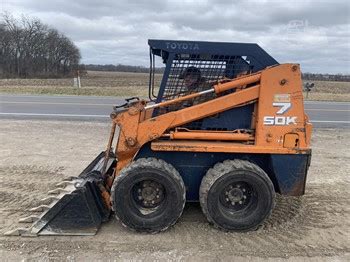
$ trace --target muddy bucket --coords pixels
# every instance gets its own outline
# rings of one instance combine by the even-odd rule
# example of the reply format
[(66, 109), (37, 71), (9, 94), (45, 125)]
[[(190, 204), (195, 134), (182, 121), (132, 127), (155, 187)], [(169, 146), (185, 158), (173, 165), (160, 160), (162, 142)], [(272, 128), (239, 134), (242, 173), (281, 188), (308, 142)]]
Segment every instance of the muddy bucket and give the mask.
[(110, 153), (107, 163), (105, 163), (105, 152), (101, 152), (78, 177), (72, 177), (58, 184), (56, 189), (49, 192), (50, 196), (42, 201), (47, 202), (51, 204), (45, 204), (29, 210), (33, 215), (20, 219), (20, 223), (34, 223), (28, 228), (19, 228), (5, 233), (5, 235), (37, 236), (40, 235), (95, 235), (99, 228), (102, 222), (107, 221), (110, 215), (110, 210), (104, 204), (100, 188), (103, 183), (102, 173), (102, 169), (109, 171), (115, 166), (116, 159), (114, 155)]

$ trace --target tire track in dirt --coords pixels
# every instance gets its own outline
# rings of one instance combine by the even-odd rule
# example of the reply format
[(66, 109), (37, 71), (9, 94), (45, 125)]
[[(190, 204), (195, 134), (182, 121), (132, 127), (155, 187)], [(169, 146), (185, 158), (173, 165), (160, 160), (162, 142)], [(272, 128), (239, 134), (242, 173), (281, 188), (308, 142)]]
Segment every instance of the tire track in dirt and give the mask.
[[(119, 227), (115, 227), (116, 222), (112, 221), (103, 225), (101, 231), (89, 241), (82, 237), (73, 238), (77, 245), (65, 245), (61, 243), (64, 252), (73, 252), (79, 245), (93, 252), (99, 252), (104, 248), (112, 252), (114, 244), (119, 251), (126, 252), (130, 244), (136, 251), (143, 252), (149, 248), (168, 251), (170, 247), (187, 252), (215, 252), (220, 253), (224, 248), (225, 254), (266, 257), (311, 256), (342, 254), (350, 251), (349, 231), (350, 221), (349, 198), (350, 200), (349, 183), (342, 184), (308, 184), (306, 196), (300, 197), (287, 197), (277, 196), (276, 206), (270, 218), (257, 231), (245, 233), (229, 233), (218, 230), (207, 224), (202, 214), (198, 204), (188, 204), (180, 221), (171, 229), (161, 234), (155, 235), (142, 235), (133, 233)], [(18, 218), (28, 214), (27, 207), (39, 205), (39, 200), (47, 196), (47, 191), (54, 188), (56, 183), (63, 179), (62, 168), (54, 168), (38, 166), (12, 166), (0, 168), (0, 178), (2, 182), (0, 186), (1, 207), (0, 212), (1, 219), (0, 234), (17, 226)], [(50, 248), (61, 249), (51, 238), (39, 238), (35, 240), (1, 237), (0, 242), (6, 248), (13, 247), (14, 243), (19, 241), (25, 243), (28, 249), (34, 250), (37, 245), (46, 246), (50, 251)], [(105, 246), (105, 239), (114, 242)], [(61, 237), (60, 242), (72, 238)]]
[[(271, 217), (258, 231), (241, 234), (235, 233), (226, 233), (208, 228), (204, 229), (197, 225), (192, 225), (188, 223), (181, 223), (182, 230), (179, 228), (179, 234), (184, 234), (181, 240), (188, 245), (192, 243), (207, 243), (212, 250), (220, 250), (221, 247), (226, 247), (226, 251), (242, 255), (251, 255), (254, 253), (259, 256), (272, 256), (276, 255), (281, 256), (302, 255), (313, 256), (322, 254), (325, 255), (331, 255), (337, 253), (349, 252), (349, 234), (348, 230), (349, 224), (348, 220), (350, 216), (347, 206), (349, 206), (348, 200), (350, 196), (346, 189), (347, 185), (340, 186), (310, 185), (308, 189), (308, 193), (303, 197), (284, 197), (278, 196), (276, 207)], [(332, 219), (338, 213), (342, 215)]]
[(63, 179), (62, 168), (51, 168), (43, 166), (25, 165), (21, 165), (19, 166), (8, 166), (0, 168), (0, 181), (2, 181), (0, 185), (0, 200), (1, 204), (0, 211), (1, 218), (0, 223), (0, 233), (4, 233), (8, 230), (19, 226), (17, 222), (19, 218), (30, 214), (29, 209), (39, 205), (42, 199), (48, 196), (47, 192), (51, 189), (55, 188), (55, 184)]

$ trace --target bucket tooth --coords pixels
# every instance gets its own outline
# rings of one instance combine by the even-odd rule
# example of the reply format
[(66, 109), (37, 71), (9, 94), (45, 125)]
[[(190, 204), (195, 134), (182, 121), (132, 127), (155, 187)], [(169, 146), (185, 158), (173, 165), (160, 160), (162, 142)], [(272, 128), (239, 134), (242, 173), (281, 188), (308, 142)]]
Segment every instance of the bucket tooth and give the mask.
[(4, 233), (5, 236), (20, 236), (28, 232), (28, 229), (24, 228), (16, 228), (18, 229), (11, 230)]
[(38, 216), (29, 216), (27, 217), (26, 217), (19, 219), (19, 223), (32, 223), (40, 219)]
[(48, 197), (47, 197), (43, 199), (39, 200), (43, 203), (50, 203), (50, 202), (59, 200), (61, 198), (59, 198), (55, 196), (50, 196)]
[(29, 211), (36, 212), (42, 212), (50, 209), (50, 206), (46, 205), (41, 205), (37, 207), (35, 207), (30, 209)]
[(47, 193), (50, 195), (58, 195), (62, 193), (68, 193), (69, 191), (62, 188), (57, 188), (52, 190), (51, 190)]
[(68, 177), (63, 179), (63, 181), (69, 181), (67, 182), (72, 181), (78, 178), (75, 176), (70, 176)]
[(73, 185), (76, 183), (72, 181), (63, 181), (58, 183), (57, 182), (56, 186), (61, 188), (65, 187), (69, 185)]

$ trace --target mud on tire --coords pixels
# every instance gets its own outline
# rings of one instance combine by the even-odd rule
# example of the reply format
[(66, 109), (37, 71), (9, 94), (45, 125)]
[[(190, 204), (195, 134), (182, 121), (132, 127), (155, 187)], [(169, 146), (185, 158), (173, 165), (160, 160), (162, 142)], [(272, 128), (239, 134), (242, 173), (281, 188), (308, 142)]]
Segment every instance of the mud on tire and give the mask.
[(170, 226), (174, 225), (182, 213), (186, 200), (184, 183), (178, 171), (171, 165), (162, 160), (153, 158), (143, 158), (135, 161), (121, 171), (114, 181), (111, 192), (111, 197), (112, 207), (118, 220), (121, 220), (124, 226), (136, 231), (141, 232), (155, 233), (166, 230)]
[(240, 160), (227, 160), (221, 163), (218, 163), (212, 168), (208, 170), (201, 183), (200, 190), (200, 202), (203, 212), (210, 223), (219, 228), (228, 231), (245, 231), (254, 230), (270, 215), (275, 204), (275, 193), (273, 185), (267, 174), (258, 166), (248, 161)]

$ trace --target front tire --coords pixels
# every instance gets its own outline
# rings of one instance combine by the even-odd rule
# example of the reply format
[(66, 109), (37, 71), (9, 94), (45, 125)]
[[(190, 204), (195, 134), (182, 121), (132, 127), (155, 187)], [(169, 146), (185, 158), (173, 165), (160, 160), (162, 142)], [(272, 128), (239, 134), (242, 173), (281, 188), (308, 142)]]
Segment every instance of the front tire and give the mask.
[(119, 175), (114, 180), (111, 192), (112, 207), (118, 220), (121, 220), (124, 225), (133, 230), (140, 232), (156, 233), (165, 230), (176, 223), (176, 222), (181, 215), (186, 201), (185, 193), (185, 185), (178, 171), (171, 165), (162, 160), (153, 158), (143, 158), (135, 161), (121, 171)]
[(219, 228), (228, 231), (248, 231), (257, 229), (260, 224), (270, 215), (275, 204), (275, 193), (273, 185), (267, 174), (258, 166), (248, 161), (240, 160), (227, 160), (221, 163), (218, 163), (208, 171), (202, 180), (200, 188), (200, 202), (203, 212), (210, 223)]

